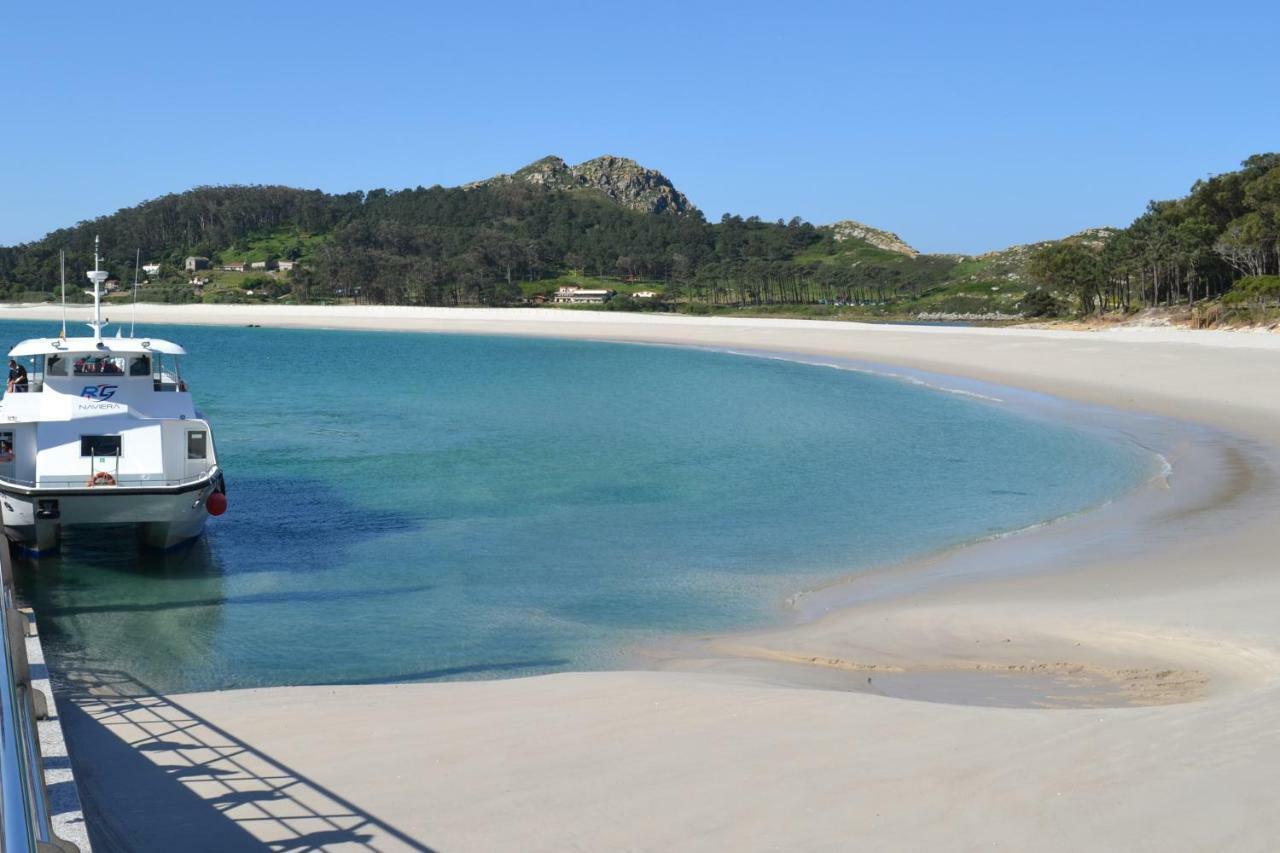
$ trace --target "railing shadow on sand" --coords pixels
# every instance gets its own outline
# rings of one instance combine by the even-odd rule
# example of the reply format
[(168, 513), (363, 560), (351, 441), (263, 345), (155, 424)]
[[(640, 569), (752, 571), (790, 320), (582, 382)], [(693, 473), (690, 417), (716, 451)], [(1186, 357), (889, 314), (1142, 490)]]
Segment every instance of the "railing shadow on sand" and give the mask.
[(326, 850), (434, 852), (429, 848), (331, 790), (306, 777), (122, 671), (77, 668), (63, 673), (59, 698), (95, 852), (193, 851), (298, 853)]

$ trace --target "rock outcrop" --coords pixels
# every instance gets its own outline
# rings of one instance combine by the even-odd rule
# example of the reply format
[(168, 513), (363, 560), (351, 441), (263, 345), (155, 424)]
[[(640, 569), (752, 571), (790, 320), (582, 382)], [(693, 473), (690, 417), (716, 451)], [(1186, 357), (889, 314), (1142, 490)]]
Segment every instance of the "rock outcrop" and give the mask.
[(565, 189), (569, 188), (573, 182), (573, 178), (570, 168), (563, 159), (555, 156), (548, 156), (529, 164), (517, 171), (512, 176), (500, 175), (490, 181), (496, 181), (505, 179), (509, 181), (520, 180), (534, 184)]
[(837, 242), (853, 239), (865, 242), (877, 248), (915, 258), (920, 254), (916, 249), (905, 243), (898, 235), (851, 220), (844, 220), (828, 226), (832, 231), (834, 238)]
[(626, 208), (645, 213), (683, 215), (696, 209), (682, 193), (660, 172), (644, 167), (630, 159), (605, 155), (571, 167), (560, 157), (549, 156), (534, 162), (509, 175), (505, 174), (486, 180), (466, 185), (467, 189), (490, 184), (524, 182), (554, 189), (594, 191)]
[(1012, 282), (1023, 282), (1027, 280), (1027, 268), (1034, 253), (1042, 248), (1059, 243), (1079, 243), (1095, 250), (1100, 249), (1119, 230), (1111, 227), (1098, 227), (1086, 229), (1061, 239), (1014, 245), (1002, 250), (988, 252), (975, 257), (980, 264), (965, 280), (1006, 280)]

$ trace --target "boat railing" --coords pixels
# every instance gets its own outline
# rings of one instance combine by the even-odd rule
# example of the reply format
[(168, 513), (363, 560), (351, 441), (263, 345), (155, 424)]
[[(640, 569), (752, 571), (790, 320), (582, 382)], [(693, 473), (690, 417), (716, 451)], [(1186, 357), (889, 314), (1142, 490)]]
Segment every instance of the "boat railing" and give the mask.
[[(135, 489), (156, 488), (172, 488), (198, 482), (208, 478), (217, 470), (215, 465), (201, 471), (179, 478), (165, 478), (148, 475), (118, 475), (111, 472), (114, 480), (113, 488)], [(92, 478), (92, 474), (87, 476), (41, 477), (37, 480), (28, 479), (0, 474), (0, 483), (26, 488), (86, 488)]]
[(0, 675), (0, 853), (52, 853), (78, 850), (75, 845), (57, 837), (53, 832), (36, 720), (48, 717), (49, 701), (32, 683), (31, 669), (26, 655), (27, 617), (15, 607), (12, 558), (7, 542), (0, 541), (0, 572), (3, 576), (0, 615), (0, 656), (3, 660), (3, 671)]

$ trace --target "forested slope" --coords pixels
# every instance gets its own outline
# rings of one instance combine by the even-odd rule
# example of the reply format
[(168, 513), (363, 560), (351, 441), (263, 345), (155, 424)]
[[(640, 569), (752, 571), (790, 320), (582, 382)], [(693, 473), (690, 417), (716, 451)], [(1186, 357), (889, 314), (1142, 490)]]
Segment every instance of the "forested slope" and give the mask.
[[(462, 187), (430, 187), (335, 194), (277, 186), (202, 187), (152, 200), (0, 251), (0, 299), (46, 299), (57, 290), (59, 251), (66, 250), (72, 298), (81, 298), (83, 271), (92, 265), (93, 237), (101, 235), (106, 268), (127, 284), (132, 278), (135, 253), (163, 270), (148, 281), (142, 298), (185, 301), (359, 301), (420, 305), (518, 304), (565, 283), (598, 284), (623, 291), (651, 288), (662, 295), (646, 307), (768, 309), (799, 306), (812, 313), (908, 314), (925, 312), (1020, 313), (1115, 310), (1217, 297), (1247, 275), (1251, 293), (1268, 293), (1266, 281), (1280, 273), (1280, 154), (1252, 156), (1239, 170), (1197, 182), (1185, 199), (1155, 202), (1126, 229), (1092, 229), (1067, 238), (975, 256), (919, 254), (896, 235), (851, 220), (819, 227), (797, 218), (773, 222), (727, 215), (712, 223), (660, 173), (623, 158), (604, 157), (571, 167), (558, 158), (544, 158), (516, 172)], [(253, 275), (217, 267), (276, 259), (297, 261), (289, 273)], [(215, 269), (195, 288), (181, 266), (188, 255), (210, 257)], [(624, 298), (615, 307), (641, 307)]]

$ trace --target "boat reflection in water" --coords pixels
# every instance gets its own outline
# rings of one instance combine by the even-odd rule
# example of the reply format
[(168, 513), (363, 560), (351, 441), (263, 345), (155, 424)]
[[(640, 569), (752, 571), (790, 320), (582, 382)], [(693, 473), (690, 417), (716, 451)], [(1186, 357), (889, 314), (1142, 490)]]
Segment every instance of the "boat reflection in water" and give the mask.
[(204, 537), (167, 553), (138, 551), (131, 526), (70, 527), (58, 553), (37, 560), (19, 557), (14, 563), (19, 595), (36, 611), (50, 674), (60, 697), (97, 693), (97, 685), (122, 682), (112, 692), (179, 688), (181, 673), (206, 672), (223, 635), (227, 600), (223, 567)]

